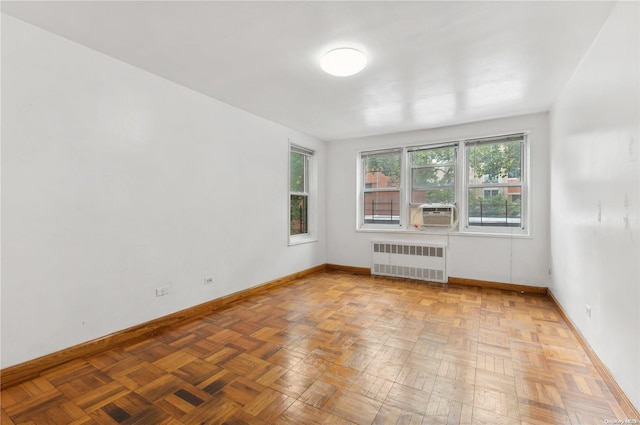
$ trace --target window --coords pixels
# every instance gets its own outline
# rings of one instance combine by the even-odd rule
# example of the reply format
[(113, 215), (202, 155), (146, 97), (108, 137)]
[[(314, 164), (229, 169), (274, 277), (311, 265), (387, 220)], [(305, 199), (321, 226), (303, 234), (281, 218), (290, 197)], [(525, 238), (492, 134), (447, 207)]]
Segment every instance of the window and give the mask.
[(451, 146), (428, 148), (421, 148), (409, 150), (411, 169), (411, 204), (430, 204), (434, 203), (455, 204), (455, 194), (456, 146)]
[(310, 187), (309, 171), (311, 159), (313, 152), (297, 146), (291, 145), (289, 155), (289, 236), (304, 235), (310, 235), (309, 221)]
[(395, 150), (365, 153), (361, 154), (362, 166), (362, 173), (361, 180), (363, 184), (360, 224), (365, 225), (400, 225), (402, 174), (402, 149)]
[[(360, 153), (360, 165), (358, 177), (360, 195), (357, 211), (359, 229), (384, 229), (410, 231), (458, 232), (525, 233), (527, 210), (527, 138), (525, 133), (488, 138), (454, 141), (437, 145), (415, 146)], [(420, 206), (424, 204), (454, 204), (452, 226), (418, 225), (414, 218), (423, 211)]]
[(524, 135), (517, 135), (485, 140), (466, 142), (468, 173), (466, 188), (467, 196), (467, 226), (523, 227), (523, 211), (522, 204), (523, 182), (522, 178), (524, 151)]

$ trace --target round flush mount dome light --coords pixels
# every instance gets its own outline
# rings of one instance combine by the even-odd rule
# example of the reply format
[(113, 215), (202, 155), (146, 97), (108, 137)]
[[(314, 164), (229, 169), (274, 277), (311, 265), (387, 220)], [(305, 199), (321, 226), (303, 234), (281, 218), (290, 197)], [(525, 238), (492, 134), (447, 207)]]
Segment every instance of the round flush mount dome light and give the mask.
[(344, 77), (353, 75), (361, 71), (367, 65), (367, 60), (364, 54), (356, 49), (348, 48), (338, 48), (328, 52), (322, 57), (320, 64), (323, 70), (328, 73), (335, 76)]

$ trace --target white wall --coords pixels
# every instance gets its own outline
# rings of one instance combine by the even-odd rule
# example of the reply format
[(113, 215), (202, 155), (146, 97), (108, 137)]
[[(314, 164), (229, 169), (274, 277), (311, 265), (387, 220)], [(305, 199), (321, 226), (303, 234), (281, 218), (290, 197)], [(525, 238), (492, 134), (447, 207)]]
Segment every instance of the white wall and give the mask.
[[(548, 114), (536, 114), (419, 131), (330, 142), (327, 159), (330, 169), (327, 178), (327, 194), (329, 201), (327, 208), (327, 263), (370, 268), (370, 241), (375, 240), (416, 240), (448, 243), (448, 275), (456, 277), (540, 286), (547, 286), (549, 261), (549, 198), (548, 194), (549, 178), (548, 157), (549, 153)], [(448, 236), (420, 234), (367, 232), (356, 232), (356, 212), (357, 186), (356, 171), (358, 151), (389, 147), (451, 141), (460, 139), (512, 133), (519, 131), (530, 131), (532, 214), (531, 237), (505, 237), (452, 234)]]
[[(319, 210), (319, 242), (289, 247), (287, 237), (288, 141), (315, 149), (319, 166), (319, 205), (325, 205), (324, 183), (325, 143), (314, 139), (222, 103), (4, 15), (2, 27), (2, 368), (117, 331), (185, 308), (326, 262), (324, 235), (324, 207)], [(155, 288), (170, 285), (170, 294), (156, 298)], [(202, 279), (209, 274), (215, 276), (215, 284), (205, 286)]]
[[(569, 315), (636, 407), (640, 408), (640, 201), (640, 104), (640, 51), (639, 2), (622, 2), (617, 5), (580, 66), (553, 106), (551, 114), (551, 176), (552, 186), (551, 207), (552, 291)], [(591, 318), (586, 313), (585, 303), (592, 307)]]

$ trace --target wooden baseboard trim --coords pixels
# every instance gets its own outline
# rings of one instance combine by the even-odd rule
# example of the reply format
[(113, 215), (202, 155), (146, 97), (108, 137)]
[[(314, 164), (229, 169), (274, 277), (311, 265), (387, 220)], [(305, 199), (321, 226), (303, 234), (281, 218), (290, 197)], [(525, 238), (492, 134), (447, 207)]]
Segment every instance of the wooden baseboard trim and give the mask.
[(370, 268), (359, 267), (342, 265), (330, 264), (326, 264), (327, 270), (338, 271), (342, 271), (361, 275), (365, 275), (370, 276), (371, 272)]
[(45, 371), (75, 359), (91, 356), (129, 342), (161, 332), (163, 328), (213, 312), (239, 300), (244, 299), (265, 291), (327, 268), (325, 263), (269, 282), (212, 300), (208, 302), (155, 319), (96, 339), (0, 370), (0, 389), (5, 389), (9, 387), (39, 376)]
[(487, 281), (473, 279), (453, 277), (448, 277), (448, 283), (469, 286), (473, 286), (487, 288), (506, 290), (528, 293), (539, 294), (547, 294), (547, 288), (535, 286), (516, 284)]
[(567, 324), (577, 339), (594, 366), (604, 381), (610, 391), (627, 416), (627, 418), (620, 419), (633, 419), (640, 420), (640, 412), (629, 399), (621, 388), (609, 370), (601, 360), (582, 334), (569, 317), (564, 309), (549, 288), (547, 292), (548, 297), (557, 308), (561, 316)]

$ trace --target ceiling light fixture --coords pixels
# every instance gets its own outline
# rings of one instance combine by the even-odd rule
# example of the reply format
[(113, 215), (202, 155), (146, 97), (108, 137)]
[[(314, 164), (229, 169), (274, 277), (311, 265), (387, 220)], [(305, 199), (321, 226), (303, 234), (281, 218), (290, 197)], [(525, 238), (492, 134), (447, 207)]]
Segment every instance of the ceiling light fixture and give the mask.
[(335, 76), (344, 77), (353, 75), (361, 71), (367, 65), (367, 60), (364, 54), (356, 49), (348, 48), (338, 48), (328, 52), (322, 57), (320, 64), (323, 70), (328, 73)]

